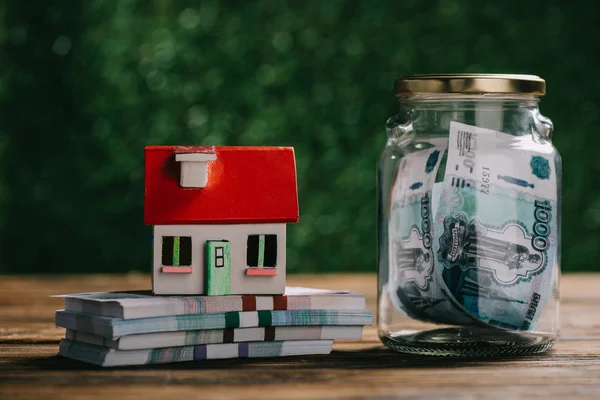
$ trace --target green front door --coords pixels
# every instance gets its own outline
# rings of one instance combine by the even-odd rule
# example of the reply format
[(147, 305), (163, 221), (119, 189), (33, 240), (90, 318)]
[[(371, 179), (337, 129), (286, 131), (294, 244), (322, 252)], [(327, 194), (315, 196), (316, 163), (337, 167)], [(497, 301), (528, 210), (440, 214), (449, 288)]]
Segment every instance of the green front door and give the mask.
[(231, 294), (231, 273), (230, 244), (228, 241), (220, 240), (222, 241), (207, 241), (205, 249), (206, 267), (206, 291), (207, 295), (227, 295)]

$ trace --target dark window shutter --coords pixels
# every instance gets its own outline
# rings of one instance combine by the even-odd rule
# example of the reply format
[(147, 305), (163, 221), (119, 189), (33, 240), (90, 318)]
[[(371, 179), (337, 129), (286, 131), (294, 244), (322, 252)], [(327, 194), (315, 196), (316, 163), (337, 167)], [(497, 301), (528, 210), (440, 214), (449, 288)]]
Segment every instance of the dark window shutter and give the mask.
[(173, 266), (173, 253), (174, 241), (174, 237), (170, 236), (162, 236), (162, 265), (167, 266)]
[(265, 236), (265, 240), (264, 267), (275, 267), (277, 263), (277, 236), (270, 234)]
[(192, 242), (191, 237), (185, 237), (181, 236), (180, 239), (180, 261), (179, 266), (191, 266), (192, 260), (191, 261), (192, 246)]
[(256, 267), (258, 263), (258, 255), (259, 239), (259, 235), (249, 235), (247, 242), (247, 266), (251, 266)]

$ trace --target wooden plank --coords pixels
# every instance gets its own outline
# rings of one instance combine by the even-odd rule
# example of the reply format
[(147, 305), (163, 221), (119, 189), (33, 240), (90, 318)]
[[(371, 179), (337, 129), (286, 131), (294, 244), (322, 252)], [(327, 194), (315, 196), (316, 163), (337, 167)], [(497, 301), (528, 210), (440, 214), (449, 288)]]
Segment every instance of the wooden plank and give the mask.
[[(0, 398), (105, 398), (110, 397), (151, 399), (161, 397), (189, 396), (207, 398), (258, 398), (266, 399), (333, 398), (406, 398), (414, 399), (437, 398), (509, 398), (531, 396), (543, 398), (590, 398), (600, 395), (600, 313), (598, 305), (600, 300), (600, 275), (582, 274), (564, 276), (562, 284), (562, 340), (549, 353), (525, 358), (479, 359), (447, 359), (407, 356), (388, 351), (380, 344), (375, 327), (366, 327), (363, 341), (335, 343), (332, 355), (273, 359), (222, 360), (114, 369), (103, 369), (55, 356), (63, 330), (54, 327), (54, 310), (62, 306), (62, 298), (47, 298), (52, 294), (92, 291), (147, 289), (151, 283), (148, 275), (134, 275), (113, 276), (3, 277), (0, 281)], [(289, 276), (289, 285), (355, 290), (366, 294), (368, 308), (374, 311), (376, 303), (376, 279), (373, 274), (346, 275)]]

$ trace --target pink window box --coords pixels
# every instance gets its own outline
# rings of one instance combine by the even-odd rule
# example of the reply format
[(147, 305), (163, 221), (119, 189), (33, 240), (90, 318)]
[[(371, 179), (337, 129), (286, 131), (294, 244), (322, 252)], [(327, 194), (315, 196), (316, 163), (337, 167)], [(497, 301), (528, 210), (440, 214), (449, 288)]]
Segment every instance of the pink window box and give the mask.
[(163, 266), (161, 269), (161, 273), (178, 274), (188, 274), (192, 273), (192, 267), (190, 266)]
[(246, 275), (249, 276), (276, 276), (277, 274), (277, 269), (273, 267), (248, 267), (246, 270)]

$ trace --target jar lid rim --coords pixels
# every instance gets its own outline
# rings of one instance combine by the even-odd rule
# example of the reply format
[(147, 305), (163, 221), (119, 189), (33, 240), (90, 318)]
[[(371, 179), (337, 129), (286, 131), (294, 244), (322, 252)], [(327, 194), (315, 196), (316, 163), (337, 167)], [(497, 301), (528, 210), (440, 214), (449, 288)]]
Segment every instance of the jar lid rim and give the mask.
[(451, 93), (474, 94), (485, 94), (489, 93), (506, 94), (527, 94), (541, 96), (545, 95), (546, 91), (546, 87), (545, 80), (535, 75), (511, 74), (423, 74), (419, 75), (402, 76), (395, 81), (394, 92), (396, 96), (402, 96), (416, 94)]

